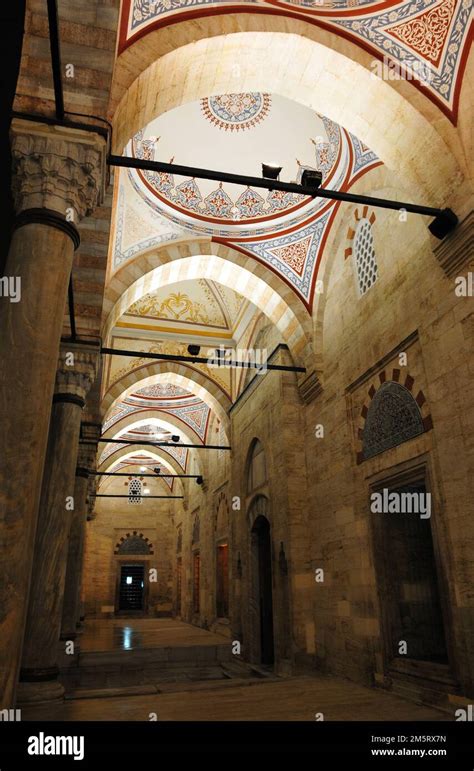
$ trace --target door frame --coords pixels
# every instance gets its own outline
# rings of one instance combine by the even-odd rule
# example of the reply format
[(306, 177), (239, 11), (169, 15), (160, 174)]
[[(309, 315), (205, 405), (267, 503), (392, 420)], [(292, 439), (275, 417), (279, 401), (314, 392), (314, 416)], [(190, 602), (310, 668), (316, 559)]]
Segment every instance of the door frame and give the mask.
[[(152, 558), (145, 555), (138, 555), (135, 557), (132, 555), (116, 555), (116, 570), (114, 611), (116, 616), (137, 616), (139, 617), (148, 615), (149, 609), (149, 574), (148, 565)], [(143, 610), (138, 611), (120, 610), (120, 593), (121, 569), (124, 564), (137, 565), (144, 566)]]
[[(393, 488), (420, 482), (425, 485), (426, 492), (431, 494), (432, 513), (430, 523), (435, 566), (438, 584), (439, 599), (447, 653), (448, 665), (437, 665), (445, 667), (456, 677), (456, 665), (451, 606), (452, 601), (448, 577), (450, 570), (446, 555), (448, 554), (445, 527), (442, 517), (442, 503), (434, 481), (429, 454), (425, 453), (418, 457), (380, 471), (368, 480), (367, 510), (369, 515), (369, 533), (376, 583), (381, 634), (383, 666), (385, 672), (397, 669), (398, 658), (394, 654), (394, 647), (391, 634), (390, 613), (386, 608), (387, 592), (387, 568), (383, 553), (383, 536), (381, 529), (370, 512), (370, 495), (384, 488)], [(416, 669), (426, 668), (429, 679), (429, 669), (434, 665), (416, 659)], [(407, 655), (406, 662), (412, 661)]]
[(249, 525), (248, 537), (249, 541), (249, 614), (250, 634), (249, 649), (250, 659), (253, 663), (266, 665), (262, 660), (262, 634), (260, 613), (261, 609), (259, 593), (260, 571), (258, 549), (258, 533), (254, 530), (255, 524), (259, 517), (264, 518), (268, 524), (271, 598), (272, 611), (271, 609), (273, 662), (270, 666), (275, 667), (277, 660), (277, 649), (276, 640), (278, 632), (275, 616), (276, 582), (274, 572), (275, 561), (274, 554), (272, 519), (270, 513), (270, 506), (268, 498), (258, 493), (249, 504), (247, 518)]

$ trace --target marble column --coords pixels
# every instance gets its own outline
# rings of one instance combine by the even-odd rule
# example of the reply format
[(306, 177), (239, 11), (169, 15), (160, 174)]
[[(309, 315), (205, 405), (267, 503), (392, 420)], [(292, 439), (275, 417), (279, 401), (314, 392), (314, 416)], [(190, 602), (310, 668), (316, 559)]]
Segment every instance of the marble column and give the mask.
[(100, 346), (66, 342), (62, 343), (57, 374), (40, 502), (33, 563), (33, 568), (18, 691), (18, 702), (45, 701), (62, 697), (64, 689), (57, 679), (58, 647), (61, 628), (69, 533), (76, 509), (75, 490), (75, 475), (79, 444), (81, 417), (87, 393), (98, 371)]
[(61, 640), (72, 640), (76, 639), (80, 618), (80, 599), (86, 522), (90, 507), (90, 483), (91, 471), (95, 470), (96, 465), (97, 445), (93, 440), (87, 440), (79, 445), (74, 494), (75, 508), (73, 513), (69, 537), (61, 632)]
[(19, 288), (18, 302), (4, 296), (0, 300), (0, 458), (0, 543), (0, 708), (13, 708), (27, 607), (37, 518), (58, 354), (74, 250), (79, 245), (79, 234), (75, 224), (100, 203), (105, 183), (105, 140), (94, 133), (14, 120), (12, 124), (13, 194), (17, 214), (16, 224), (4, 273)]

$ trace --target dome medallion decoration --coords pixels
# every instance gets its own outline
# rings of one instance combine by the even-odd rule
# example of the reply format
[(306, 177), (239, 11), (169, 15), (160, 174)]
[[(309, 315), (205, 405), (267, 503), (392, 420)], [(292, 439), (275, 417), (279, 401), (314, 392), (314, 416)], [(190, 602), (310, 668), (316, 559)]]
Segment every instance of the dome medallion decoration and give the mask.
[(238, 131), (251, 128), (262, 121), (268, 114), (271, 104), (271, 95), (264, 93), (251, 92), (247, 93), (234, 93), (212, 96), (201, 100), (201, 108), (206, 118), (214, 125), (221, 129), (233, 131)]

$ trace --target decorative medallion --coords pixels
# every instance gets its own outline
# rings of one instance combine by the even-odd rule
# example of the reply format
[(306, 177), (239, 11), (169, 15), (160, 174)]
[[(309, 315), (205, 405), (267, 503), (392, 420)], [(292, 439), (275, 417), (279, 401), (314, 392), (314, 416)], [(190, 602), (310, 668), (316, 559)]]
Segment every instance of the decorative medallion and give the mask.
[(226, 131), (240, 131), (254, 127), (264, 119), (268, 113), (271, 105), (271, 95), (264, 93), (251, 92), (249, 93), (233, 93), (214, 96), (201, 100), (201, 108), (206, 118), (214, 125)]

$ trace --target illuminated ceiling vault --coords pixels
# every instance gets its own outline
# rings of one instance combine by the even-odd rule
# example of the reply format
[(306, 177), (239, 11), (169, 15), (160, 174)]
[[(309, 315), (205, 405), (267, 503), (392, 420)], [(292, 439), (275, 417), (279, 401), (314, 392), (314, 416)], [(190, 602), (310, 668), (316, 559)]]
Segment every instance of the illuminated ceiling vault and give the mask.
[(381, 60), (389, 59), (399, 65), (403, 65), (419, 76), (413, 83), (427, 96), (455, 123), (460, 87), (470, 42), (470, 26), (472, 3), (468, 0), (289, 0), (176, 0), (123, 0), (119, 53), (152, 30), (186, 19), (222, 13), (231, 8), (233, 13), (256, 13), (288, 16), (300, 19), (348, 39)]
[[(314, 290), (317, 268), (338, 204), (330, 200), (188, 178), (175, 178), (169, 174), (135, 170), (120, 170), (117, 183), (112, 260), (114, 272), (138, 255), (166, 244), (194, 238), (206, 238), (226, 244), (254, 258), (283, 278), (310, 310)], [(257, 176), (261, 175), (261, 162), (273, 162), (282, 167), (281, 180), (300, 182), (304, 169), (319, 169), (323, 174), (323, 186), (328, 189), (347, 190), (363, 174), (381, 164), (370, 149), (339, 125), (307, 108), (278, 95), (259, 93), (234, 93), (214, 96), (180, 106), (156, 118), (129, 142), (124, 153), (137, 157)], [(172, 317), (172, 308), (185, 313), (187, 290), (184, 286), (171, 301), (163, 295), (140, 299), (127, 313), (127, 324), (131, 316), (152, 314), (155, 318)]]

